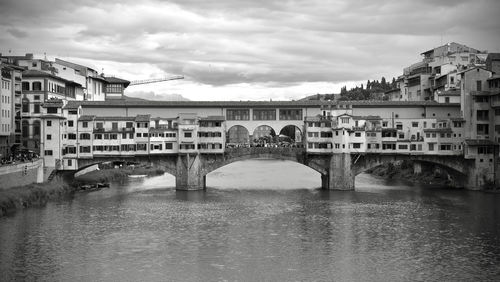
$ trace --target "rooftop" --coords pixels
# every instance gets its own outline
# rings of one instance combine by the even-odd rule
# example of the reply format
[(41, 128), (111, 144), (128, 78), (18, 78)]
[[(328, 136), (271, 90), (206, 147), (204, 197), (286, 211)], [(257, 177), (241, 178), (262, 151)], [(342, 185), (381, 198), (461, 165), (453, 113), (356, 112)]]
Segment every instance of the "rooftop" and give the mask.
[(142, 101), (132, 101), (117, 99), (116, 100), (98, 101), (69, 101), (65, 107), (66, 109), (73, 108), (78, 108), (78, 106), (93, 108), (118, 108), (122, 107), (135, 108), (151, 107), (152, 108), (283, 108), (316, 108), (327, 105), (351, 105), (359, 107), (407, 107), (422, 106), (445, 107), (460, 106), (459, 103), (440, 103), (433, 101), (393, 101), (371, 100), (343, 101), (325, 101), (311, 100), (289, 101), (150, 101), (146, 100)]
[(466, 145), (471, 146), (498, 146), (499, 144), (490, 140), (486, 139), (468, 139), (464, 141)]
[(226, 120), (225, 116), (210, 116), (206, 117), (203, 117), (199, 118), (199, 120), (204, 121), (222, 121)]
[(124, 84), (126, 88), (130, 83), (130, 81), (122, 79), (115, 77), (105, 77), (106, 82), (112, 84)]
[(73, 84), (78, 86), (82, 86), (82, 85), (73, 81), (70, 81), (57, 76), (52, 74), (37, 70), (26, 70), (22, 72), (23, 78), (32, 77), (47, 77), (61, 81), (69, 84)]

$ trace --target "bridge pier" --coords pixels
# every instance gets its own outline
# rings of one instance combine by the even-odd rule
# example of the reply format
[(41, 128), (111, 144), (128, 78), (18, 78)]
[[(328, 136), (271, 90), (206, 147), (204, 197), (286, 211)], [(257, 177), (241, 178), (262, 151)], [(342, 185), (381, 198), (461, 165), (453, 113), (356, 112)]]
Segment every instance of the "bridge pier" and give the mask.
[(354, 182), (355, 176), (351, 169), (351, 155), (346, 153), (340, 153), (331, 155), (329, 162), (327, 174), (322, 175), (322, 188), (330, 190), (354, 190)]
[(206, 188), (206, 178), (202, 171), (202, 165), (199, 154), (179, 154), (177, 158), (176, 171), (176, 190), (201, 190)]

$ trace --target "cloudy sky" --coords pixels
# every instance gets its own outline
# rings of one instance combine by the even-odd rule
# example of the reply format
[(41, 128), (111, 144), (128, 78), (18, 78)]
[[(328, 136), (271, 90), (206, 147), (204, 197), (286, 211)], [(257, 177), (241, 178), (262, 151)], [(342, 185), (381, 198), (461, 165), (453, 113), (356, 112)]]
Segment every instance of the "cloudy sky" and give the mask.
[(389, 79), (400, 74), (405, 66), (420, 60), (420, 53), (447, 42), (459, 42), (478, 49), (500, 52), (500, 1), (496, 0), (400, 0), (396, 1), (354, 0), (310, 0), (306, 1), (264, 0), (228, 0), (208, 1), (200, 0), (147, 1), (125, 0), (117, 1), (84, 0), (0, 0), (0, 52), (15, 54), (33, 53), (66, 59), (91, 66), (108, 74), (132, 80), (178, 75), (183, 75), (186, 79), (128, 88), (127, 95), (159, 99), (174, 94), (193, 100), (241, 100), (296, 99), (316, 93), (337, 93), (343, 85), (351, 86), (384, 76)]

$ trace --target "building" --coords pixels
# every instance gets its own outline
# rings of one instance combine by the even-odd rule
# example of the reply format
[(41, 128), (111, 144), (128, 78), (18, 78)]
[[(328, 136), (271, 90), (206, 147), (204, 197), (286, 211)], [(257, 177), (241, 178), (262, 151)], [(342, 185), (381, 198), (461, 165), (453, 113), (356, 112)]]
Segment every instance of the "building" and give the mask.
[(19, 146), (21, 133), (20, 128), (20, 115), (22, 90), (21, 86), (22, 78), (22, 68), (16, 66), (8, 63), (3, 60), (0, 63), (1, 78), (0, 97), (0, 158), (7, 157)]

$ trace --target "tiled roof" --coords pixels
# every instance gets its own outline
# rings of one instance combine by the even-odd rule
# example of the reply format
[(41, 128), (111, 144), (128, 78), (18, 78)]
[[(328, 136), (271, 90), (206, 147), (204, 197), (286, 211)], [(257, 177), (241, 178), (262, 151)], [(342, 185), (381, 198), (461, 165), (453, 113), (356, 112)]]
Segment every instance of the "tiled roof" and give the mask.
[(180, 107), (202, 107), (225, 108), (229, 108), (233, 107), (237, 108), (246, 107), (271, 107), (275, 108), (279, 107), (283, 108), (288, 107), (319, 107), (319, 106), (327, 103), (323, 101), (305, 100), (307, 101), (150, 101), (146, 100), (142, 101), (134, 101), (120, 100), (97, 101), (70, 101), (67, 106), (73, 106), (70, 104), (76, 104), (81, 105), (84, 107), (167, 107), (171, 108)]
[(460, 106), (460, 103), (440, 103), (433, 101), (392, 101), (370, 100), (348, 101), (321, 101), (317, 100), (285, 101), (150, 101), (146, 100), (142, 101), (130, 101), (119, 99), (114, 100), (100, 101), (69, 101), (65, 108), (74, 108), (80, 105), (85, 108), (87, 107), (96, 108), (106, 108), (127, 107), (131, 108), (146, 107), (177, 108), (266, 108), (318, 108), (327, 105), (352, 105), (355, 107), (408, 107), (421, 106), (444, 107)]
[(305, 117), (305, 121), (315, 121), (320, 122), (318, 121), (325, 122), (332, 122), (331, 117), (326, 117), (319, 115), (317, 116), (307, 116)]
[(424, 129), (424, 132), (438, 132), (451, 133), (452, 131), (452, 129), (450, 128), (428, 128)]
[(130, 83), (130, 81), (122, 79), (115, 77), (105, 77), (105, 79), (107, 83), (120, 84), (124, 84), (126, 88)]
[(85, 115), (81, 116), (78, 120), (79, 121), (90, 121), (94, 120), (95, 116), (93, 115)]
[(82, 101), (68, 101), (68, 103), (62, 108), (67, 109), (78, 109), (80, 106), (80, 102)]
[(149, 122), (150, 120), (150, 116), (149, 114), (147, 115), (138, 115), (135, 117), (135, 121), (138, 122)]
[(222, 121), (226, 120), (225, 116), (209, 116), (207, 117), (201, 117), (200, 120), (205, 121)]
[(45, 108), (49, 107), (53, 107), (62, 108), (63, 106), (63, 101), (60, 99), (53, 99), (49, 100), (46, 100), (42, 105), (42, 107), (46, 107)]
[(383, 119), (379, 116), (373, 116), (369, 115), (371, 116), (353, 116), (353, 119), (356, 120), (379, 120)]
[(66, 119), (65, 117), (56, 115), (44, 115), (40, 117), (43, 119)]
[(466, 141), (465, 139), (465, 144), (469, 146), (498, 146), (499, 144), (490, 140), (486, 139), (467, 139)]
[(134, 121), (135, 117), (116, 116), (96, 116), (95, 119), (97, 121)]
[(26, 70), (24, 71), (23, 71), (22, 75), (24, 78), (31, 77), (48, 77), (62, 81), (66, 83), (75, 85), (80, 86), (82, 85), (76, 82), (67, 80), (52, 74), (37, 70)]
[(338, 104), (346, 104), (356, 106), (379, 107), (383, 106), (384, 107), (390, 106), (391, 107), (402, 107), (423, 106), (434, 106), (438, 107), (445, 106), (460, 106), (460, 103), (449, 103), (445, 104), (443, 103), (439, 103), (435, 101), (392, 101), (370, 100), (359, 100), (355, 101), (339, 101)]

